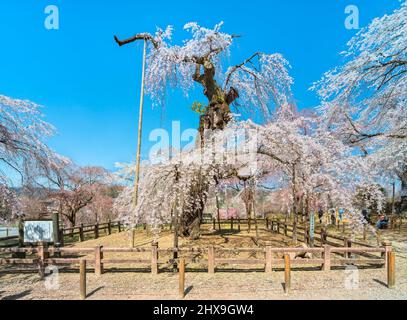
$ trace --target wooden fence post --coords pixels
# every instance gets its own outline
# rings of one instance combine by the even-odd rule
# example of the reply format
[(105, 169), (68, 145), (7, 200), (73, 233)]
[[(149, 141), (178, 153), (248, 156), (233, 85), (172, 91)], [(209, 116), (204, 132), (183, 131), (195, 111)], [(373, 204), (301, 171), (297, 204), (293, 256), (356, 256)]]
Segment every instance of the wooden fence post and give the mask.
[(324, 258), (323, 271), (330, 271), (331, 267), (331, 262), (330, 258), (331, 254), (331, 249), (329, 245), (324, 245)]
[(377, 245), (380, 246), (381, 240), (381, 232), (382, 231), (378, 230), (377, 229), (376, 234)]
[(234, 228), (233, 221), (234, 223), (233, 218), (233, 216), (231, 219), (231, 228), (232, 232)]
[(158, 274), (158, 243), (153, 243), (152, 246), (151, 266), (151, 273), (155, 275)]
[(321, 229), (321, 234), (320, 232), (321, 238), (321, 245), (324, 245), (326, 243), (327, 235), (326, 230), (323, 226)]
[(272, 273), (272, 265), (271, 261), (272, 259), (272, 255), (271, 246), (266, 246), (266, 265), (265, 269), (266, 273)]
[(287, 236), (288, 236), (288, 228), (287, 224), (284, 224), (284, 235)]
[(60, 246), (63, 247), (64, 245), (64, 231), (62, 227), (59, 231), (60, 233), (59, 240), (60, 238)]
[[(347, 246), (349, 248), (353, 247), (352, 246), (352, 241), (351, 239), (347, 239), (346, 247)], [(352, 258), (352, 253), (350, 252), (347, 253), (347, 258)]]
[(24, 221), (21, 219), (20, 218), (18, 225), (19, 244), (19, 247), (24, 247)]
[(214, 274), (215, 272), (215, 251), (214, 246), (209, 246), (208, 251), (208, 273), (210, 274)]
[[(343, 241), (343, 247), (345, 248), (349, 247), (348, 246), (349, 239), (345, 237)], [(348, 253), (346, 252), (344, 252), (343, 255), (344, 258), (348, 258)]]
[(103, 259), (103, 255), (102, 248), (104, 248), (100, 245), (98, 245), (95, 249), (95, 275), (97, 276), (101, 276), (103, 273), (103, 264), (101, 260)]
[(118, 231), (120, 234), (121, 230), (121, 223), (119, 220), (118, 225)]
[(80, 262), (80, 298), (81, 300), (85, 300), (86, 298), (86, 261), (85, 259), (81, 259)]
[(288, 254), (284, 254), (285, 272), (285, 282), (284, 289), (286, 294), (288, 294), (291, 288), (291, 272), (290, 259), (290, 255)]
[(240, 218), (238, 218), (238, 230), (240, 233), (241, 229)]
[(181, 299), (183, 299), (185, 296), (185, 259), (180, 259), (179, 264), (179, 294)]
[(269, 221), (267, 217), (266, 219), (266, 228), (268, 231), (269, 227)]
[(393, 251), (392, 248), (392, 243), (389, 241), (384, 241), (382, 244), (383, 248), (384, 246), (385, 251), (386, 252), (382, 253), (382, 258), (385, 259), (385, 268), (389, 267), (388, 266), (388, 262), (387, 257), (388, 253)]
[(388, 252), (387, 255), (386, 259), (387, 261), (387, 270), (388, 284), (388, 288), (391, 289), (395, 288), (395, 252)]
[(84, 228), (83, 223), (82, 223), (79, 228), (79, 234), (80, 242), (83, 242), (84, 240)]
[(130, 233), (130, 247), (133, 248), (134, 248), (135, 236), (135, 231), (136, 233), (137, 224), (135, 227), (131, 227), (133, 228), (129, 231)]
[(94, 227), (94, 231), (95, 239), (98, 239), (99, 237), (99, 225), (97, 222)]
[(46, 266), (45, 260), (49, 258), (49, 254), (47, 246), (47, 244), (41, 242), (37, 249), (38, 251), (38, 259), (39, 257), (38, 266), (39, 275), (42, 281), (43, 278), (44, 280), (45, 274), (45, 264)]
[(107, 229), (108, 235), (111, 235), (111, 220), (110, 219), (108, 220)]
[(216, 230), (216, 221), (213, 217), (213, 230)]

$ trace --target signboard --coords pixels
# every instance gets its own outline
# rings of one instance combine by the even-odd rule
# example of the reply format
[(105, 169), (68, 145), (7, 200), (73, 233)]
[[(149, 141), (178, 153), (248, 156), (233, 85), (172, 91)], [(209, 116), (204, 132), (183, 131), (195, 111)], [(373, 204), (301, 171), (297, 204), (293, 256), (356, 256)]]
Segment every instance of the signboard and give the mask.
[(310, 238), (314, 239), (315, 229), (315, 215), (316, 214), (312, 213), (310, 215)]
[(50, 243), (54, 242), (53, 231), (53, 220), (33, 220), (31, 221), (24, 221), (24, 243), (36, 243), (43, 242)]

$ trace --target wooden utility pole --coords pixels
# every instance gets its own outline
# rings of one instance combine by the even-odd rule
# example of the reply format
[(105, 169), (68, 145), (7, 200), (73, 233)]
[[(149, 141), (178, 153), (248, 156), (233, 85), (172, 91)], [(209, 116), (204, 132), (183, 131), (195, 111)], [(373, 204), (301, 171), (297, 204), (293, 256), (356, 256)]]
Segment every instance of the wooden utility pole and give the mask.
[(142, 71), (141, 91), (140, 100), (139, 112), (138, 133), (138, 141), (137, 148), (136, 167), (135, 178), (134, 191), (134, 195), (133, 200), (134, 208), (136, 207), (138, 199), (138, 191), (140, 171), (141, 144), (142, 136), (142, 124), (143, 118), (144, 96), (144, 92), (145, 72), (146, 58), (147, 40), (144, 40)]
[[(138, 191), (140, 176), (140, 165), (141, 151), (142, 129), (143, 114), (144, 98), (144, 94), (145, 72), (146, 58), (147, 42), (147, 38), (144, 38), (143, 58), (142, 65), (142, 72), (141, 89), (139, 110), (138, 133), (137, 153), (136, 157), (135, 180), (134, 184), (133, 205), (135, 211), (135, 207), (136, 209), (138, 198)], [(115, 41), (121, 46), (135, 41), (135, 38), (131, 41), (126, 41), (122, 42), (115, 36)], [(131, 247), (134, 247), (134, 243), (135, 231), (134, 227), (132, 227), (131, 234)]]
[[(173, 267), (175, 271), (177, 267), (178, 252), (179, 240), (178, 242), (179, 234), (179, 224), (178, 205), (179, 201), (178, 197), (178, 193), (173, 207), (173, 218), (174, 232), (173, 245), (174, 249), (173, 256), (174, 262)], [(179, 175), (178, 166), (175, 166), (176, 173), (175, 174), (175, 181), (178, 185), (179, 179)]]

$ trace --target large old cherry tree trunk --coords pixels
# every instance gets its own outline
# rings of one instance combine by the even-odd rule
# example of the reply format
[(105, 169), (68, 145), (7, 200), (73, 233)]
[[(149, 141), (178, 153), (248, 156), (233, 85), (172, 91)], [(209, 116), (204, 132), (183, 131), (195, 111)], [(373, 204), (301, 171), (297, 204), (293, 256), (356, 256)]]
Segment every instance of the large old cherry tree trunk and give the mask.
[[(230, 106), (238, 97), (238, 92), (233, 88), (226, 91), (221, 88), (215, 80), (215, 67), (211, 61), (203, 58), (202, 61), (198, 61), (193, 79), (204, 87), (204, 94), (208, 99), (209, 103), (204, 114), (200, 117), (199, 132), (199, 137), (197, 137), (197, 147), (203, 148), (210, 138), (211, 134), (214, 130), (224, 130), (231, 119), (231, 113)], [(217, 179), (217, 177), (206, 177), (201, 174), (197, 179), (198, 183), (192, 186), (185, 201), (189, 206), (182, 211), (180, 222), (180, 231), (184, 236), (188, 236), (195, 240), (200, 237), (200, 225), (206, 201), (206, 194), (209, 188), (208, 179)], [(201, 75), (201, 68), (205, 70)]]

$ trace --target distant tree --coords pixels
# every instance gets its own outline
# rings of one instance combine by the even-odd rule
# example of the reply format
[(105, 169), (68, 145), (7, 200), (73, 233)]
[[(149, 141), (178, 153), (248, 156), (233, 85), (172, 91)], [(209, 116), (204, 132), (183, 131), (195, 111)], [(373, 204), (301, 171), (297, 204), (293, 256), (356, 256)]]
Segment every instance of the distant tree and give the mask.
[(14, 99), (0, 94), (0, 197), (4, 203), (15, 204), (8, 207), (8, 216), (1, 219), (15, 219), (22, 212), (16, 209), (18, 200), (15, 193), (11, 187), (14, 181), (9, 177), (16, 175), (20, 177), (20, 183), (22, 186), (33, 183), (38, 176), (45, 170), (58, 162), (63, 164), (64, 158), (54, 153), (45, 143), (47, 138), (53, 134), (54, 128), (49, 124), (43, 121), (40, 106), (32, 102), (25, 100)]
[(48, 198), (55, 200), (58, 204), (58, 212), (69, 222), (71, 226), (75, 226), (77, 221), (77, 214), (83, 209), (93, 203), (101, 189), (104, 189), (108, 180), (109, 174), (105, 169), (98, 167), (79, 167), (72, 164), (64, 166), (56, 166), (49, 170), (46, 177), (48, 192)]
[(113, 205), (115, 200), (118, 196), (123, 187), (112, 185), (107, 184), (105, 185), (101, 185), (97, 190), (92, 201), (83, 211), (84, 214), (81, 214), (80, 220), (82, 221), (86, 219), (87, 222), (92, 223), (101, 223), (105, 222), (109, 220), (113, 220), (117, 218), (117, 214), (113, 209)]
[(356, 191), (355, 198), (354, 196), (355, 207), (361, 210), (366, 209), (372, 210), (376, 214), (383, 212), (385, 208), (385, 201), (386, 193), (385, 189), (381, 186), (377, 184), (369, 185), (363, 187), (359, 187)]
[(329, 129), (337, 133), (340, 138), (347, 143), (361, 150), (363, 154), (372, 165), (372, 170), (377, 169), (381, 174), (400, 175), (407, 166), (407, 65), (407, 1), (404, 1), (399, 9), (392, 14), (374, 19), (369, 26), (361, 30), (348, 44), (348, 49), (344, 53), (346, 64), (326, 73), (322, 79), (312, 88), (317, 90), (323, 102), (321, 108), (323, 117)]

